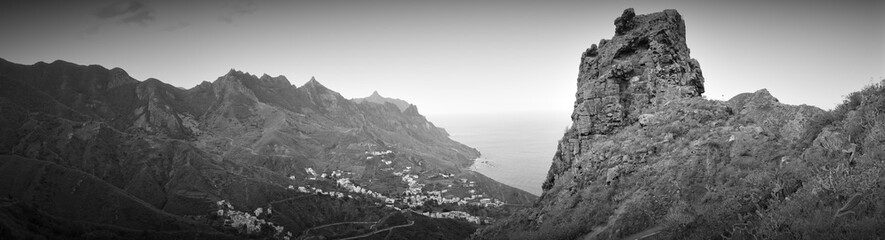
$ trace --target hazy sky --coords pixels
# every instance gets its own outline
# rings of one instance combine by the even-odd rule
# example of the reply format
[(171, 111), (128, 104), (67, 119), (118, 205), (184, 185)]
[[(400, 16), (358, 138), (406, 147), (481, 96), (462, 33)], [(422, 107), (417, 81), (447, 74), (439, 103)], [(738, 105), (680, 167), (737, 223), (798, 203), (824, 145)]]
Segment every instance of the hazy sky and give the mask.
[(36, 1), (3, 1), (0, 5), (0, 58), (24, 64), (61, 59), (72, 62), (125, 68), (136, 79), (154, 78), (188, 89), (203, 81), (212, 81), (232, 68), (256, 74), (285, 75), (298, 87), (315, 75), (320, 82), (348, 98), (368, 96), (375, 89), (385, 96), (404, 99), (418, 105), (421, 113), (438, 114), (472, 112), (551, 111), (567, 112), (572, 110), (580, 54), (593, 43), (614, 34), (613, 20), (627, 7), (634, 7), (638, 15), (674, 8), (686, 19), (688, 47), (701, 65), (706, 81), (707, 98), (728, 99), (736, 94), (766, 88), (782, 102), (832, 108), (843, 96), (885, 76), (885, 1), (809, 1), (805, 0), (785, 1), (451, 1), (162, 1), (108, 1)]

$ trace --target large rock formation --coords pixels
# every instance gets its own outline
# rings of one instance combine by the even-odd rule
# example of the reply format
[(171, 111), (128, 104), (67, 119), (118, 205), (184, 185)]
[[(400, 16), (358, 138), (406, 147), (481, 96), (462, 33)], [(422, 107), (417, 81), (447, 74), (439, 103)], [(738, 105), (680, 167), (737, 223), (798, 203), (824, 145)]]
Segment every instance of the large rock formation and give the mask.
[(617, 34), (611, 40), (605, 39), (601, 40), (598, 46), (594, 44), (582, 54), (574, 112), (572, 117), (581, 136), (597, 134), (608, 134), (623, 126), (629, 125), (637, 121), (641, 113), (651, 105), (663, 103), (673, 98), (698, 97), (704, 92), (703, 79), (698, 62), (690, 57), (685, 41), (685, 27), (681, 16), (674, 10), (667, 10), (663, 12), (636, 16), (632, 9), (627, 9), (615, 22)]
[(622, 15), (615, 20), (616, 34), (611, 40), (603, 39), (598, 46), (594, 44), (582, 54), (574, 110), (572, 115), (574, 131), (560, 145), (548, 178), (543, 187), (544, 191), (549, 189), (557, 175), (578, 155), (587, 150), (593, 135), (610, 134), (626, 126), (636, 123), (649, 108), (679, 98), (699, 97), (704, 91), (702, 74), (698, 62), (690, 57), (685, 41), (685, 27), (681, 15), (674, 10), (636, 16), (632, 8), (624, 11)]
[(582, 56), (572, 125), (560, 141), (540, 197), (533, 207), (478, 231), (472, 237), (476, 239), (717, 239), (851, 239), (885, 236), (881, 228), (885, 207), (878, 203), (885, 200), (885, 166), (881, 163), (885, 152), (885, 103), (885, 85), (879, 84), (850, 95), (844, 104), (829, 112), (810, 106), (794, 106), (781, 103), (765, 89), (736, 96), (727, 102), (703, 99), (703, 78), (697, 62), (690, 59), (685, 42), (685, 25), (675, 10), (636, 16), (630, 8), (615, 20), (615, 36), (587, 50)]

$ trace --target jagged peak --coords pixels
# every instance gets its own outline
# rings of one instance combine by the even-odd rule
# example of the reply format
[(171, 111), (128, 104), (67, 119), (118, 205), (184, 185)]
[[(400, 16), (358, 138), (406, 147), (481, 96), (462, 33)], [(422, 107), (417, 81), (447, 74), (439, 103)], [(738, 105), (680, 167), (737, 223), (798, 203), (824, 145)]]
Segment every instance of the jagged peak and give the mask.
[[(628, 8), (614, 21), (615, 33), (611, 39), (601, 39), (598, 45), (592, 45), (582, 53), (575, 107), (573, 117), (577, 124), (578, 132), (583, 135), (608, 134), (621, 127), (635, 122), (643, 111), (651, 106), (668, 102), (672, 99), (698, 97), (704, 92), (703, 77), (699, 64), (695, 59), (691, 59), (689, 50), (685, 42), (685, 26), (681, 15), (675, 10), (636, 15), (632, 8)], [(614, 101), (601, 101), (597, 99), (617, 99)]]
[(303, 87), (307, 86), (312, 87), (320, 87), (325, 88), (325, 86), (320, 83), (320, 82), (316, 80), (316, 78), (312, 76), (310, 80), (303, 85)]
[(264, 82), (268, 83), (272, 85), (275, 85), (279, 87), (290, 86), (291, 84), (288, 79), (284, 76), (283, 75), (279, 75), (276, 77), (272, 77), (265, 73), (259, 79)]
[(337, 95), (341, 95), (336, 92), (326, 87), (318, 81), (317, 81), (315, 77), (311, 77), (311, 79), (303, 85), (300, 87), (298, 87), (299, 90), (323, 94), (324, 93), (330, 92)]
[(238, 70), (234, 68), (231, 68), (226, 75), (227, 76), (238, 76), (242, 75), (251, 76), (256, 77), (248, 72)]
[(376, 89), (370, 96), (363, 98), (357, 98), (351, 99), (358, 103), (365, 101), (382, 104), (391, 103), (395, 105), (399, 110), (404, 112), (409, 106), (411, 104), (404, 100), (395, 98), (384, 97), (379, 94)]
[(257, 76), (253, 75), (248, 72), (241, 71), (233, 68), (231, 68), (227, 73), (217, 78), (213, 83), (215, 82), (224, 81), (238, 81), (242, 79), (253, 79), (257, 80), (258, 78)]

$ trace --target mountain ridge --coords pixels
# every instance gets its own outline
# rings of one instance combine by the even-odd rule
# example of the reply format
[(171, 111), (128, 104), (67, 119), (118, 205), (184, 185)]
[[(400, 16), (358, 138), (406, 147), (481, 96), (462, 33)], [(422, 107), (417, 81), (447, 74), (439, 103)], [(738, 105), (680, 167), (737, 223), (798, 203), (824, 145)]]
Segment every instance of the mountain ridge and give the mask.
[[(0, 64), (0, 122), (4, 127), (0, 132), (0, 153), (57, 164), (61, 167), (90, 174), (127, 194), (169, 214), (193, 217), (202, 226), (229, 236), (259, 236), (283, 238), (282, 234), (302, 234), (304, 229), (344, 220), (385, 221), (383, 216), (402, 213), (396, 208), (418, 208), (426, 205), (425, 211), (459, 210), (469, 212), (474, 225), (491, 216), (498, 218), (508, 213), (507, 207), (483, 206), (479, 198), (486, 198), (521, 204), (533, 201), (536, 197), (523, 191), (502, 185), (466, 169), (479, 154), (477, 150), (451, 140), (443, 129), (438, 128), (414, 110), (406, 112), (380, 104), (368, 103), (356, 104), (313, 79), (296, 88), (284, 76), (272, 77), (265, 74), (260, 77), (234, 69), (212, 82), (204, 82), (190, 89), (182, 89), (153, 78), (138, 82), (119, 68), (109, 69), (97, 65), (83, 66), (61, 61), (23, 65), (2, 60)], [(274, 205), (283, 217), (251, 215), (259, 228), (272, 229), (283, 226), (284, 232), (255, 232), (254, 228), (233, 228), (223, 223), (254, 210), (268, 209), (268, 203), (294, 198), (314, 199), (314, 218), (300, 218), (307, 210)], [(456, 234), (440, 233), (447, 238), (463, 238), (476, 227), (463, 220), (456, 224), (419, 215), (407, 215), (421, 225), (397, 231), (409, 236), (416, 229), (449, 229)], [(25, 206), (9, 210), (53, 213), (40, 205), (31, 206), (32, 199), (12, 199)], [(465, 204), (441, 203), (442, 199), (468, 199), (468, 189), (481, 190), (482, 197), (463, 200)], [(340, 192), (351, 192), (335, 181), (349, 181), (365, 191), (347, 196)], [(411, 199), (409, 191), (426, 195), (436, 191), (439, 206), (426, 199)], [(224, 201), (230, 204), (228, 209), (215, 203)], [(53, 225), (60, 231), (72, 225)], [(125, 236), (128, 232), (110, 231), (118, 236)], [(66, 216), (66, 220), (79, 221), (76, 216)], [(47, 203), (61, 201), (48, 196)], [(354, 233), (363, 232), (362, 228), (354, 227)], [(104, 194), (102, 189), (91, 194)], [(440, 195), (445, 188), (452, 191)], [(107, 221), (108, 214), (98, 220)], [(349, 198), (360, 202), (347, 203)]]

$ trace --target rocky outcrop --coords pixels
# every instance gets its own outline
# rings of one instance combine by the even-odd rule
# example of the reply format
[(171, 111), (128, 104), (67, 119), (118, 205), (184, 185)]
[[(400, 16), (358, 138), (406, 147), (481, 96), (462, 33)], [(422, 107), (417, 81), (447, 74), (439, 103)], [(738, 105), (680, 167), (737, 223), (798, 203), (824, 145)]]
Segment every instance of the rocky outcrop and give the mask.
[[(543, 187), (543, 194), (532, 208), (478, 231), (472, 237), (476, 239), (748, 239), (851, 239), (885, 235), (877, 226), (885, 223), (880, 217), (885, 208), (874, 204), (885, 198), (882, 158), (885, 154), (885, 118), (881, 117), (885, 107), (885, 82), (849, 95), (847, 101), (831, 112), (805, 105), (795, 106), (781, 103), (765, 89), (736, 96), (728, 101), (710, 100), (700, 97), (704, 90), (701, 72), (696, 61), (690, 59), (685, 44), (685, 26), (676, 10), (637, 16), (629, 8), (615, 21), (616, 33), (612, 40), (602, 40), (600, 46), (592, 46), (583, 54), (572, 126), (561, 139)], [(859, 198), (867, 199), (871, 203), (859, 209)]]
[(610, 134), (623, 127), (637, 122), (650, 107), (666, 103), (672, 99), (698, 97), (704, 92), (703, 77), (698, 62), (690, 57), (688, 48), (685, 43), (685, 26), (681, 16), (676, 10), (666, 10), (662, 12), (636, 16), (632, 8), (624, 11), (622, 15), (615, 20), (616, 34), (611, 40), (603, 39), (598, 45), (594, 44), (582, 54), (578, 82), (578, 86), (572, 119), (574, 123), (568, 135), (562, 141), (543, 189), (549, 189), (555, 177), (578, 155), (585, 151), (593, 135)]
[(610, 133), (623, 126), (636, 122), (640, 113), (651, 105), (665, 103), (668, 99), (700, 96), (704, 91), (702, 74), (697, 61), (690, 58), (688, 49), (685, 43), (685, 27), (681, 16), (674, 10), (667, 10), (663, 12), (636, 16), (632, 9), (628, 9), (615, 21), (617, 28), (616, 35), (610, 40), (602, 39), (598, 45), (594, 44), (582, 54), (574, 112), (572, 118), (578, 133), (583, 136)]
[(767, 89), (762, 89), (752, 93), (744, 93), (734, 97), (727, 102), (734, 112), (755, 122), (760, 124), (762, 128), (769, 132), (776, 133), (778, 137), (783, 138), (791, 144), (797, 144), (801, 139), (804, 132), (808, 127), (812, 118), (824, 113), (824, 111), (815, 107), (806, 105), (794, 106), (780, 103), (778, 99), (772, 96)]

